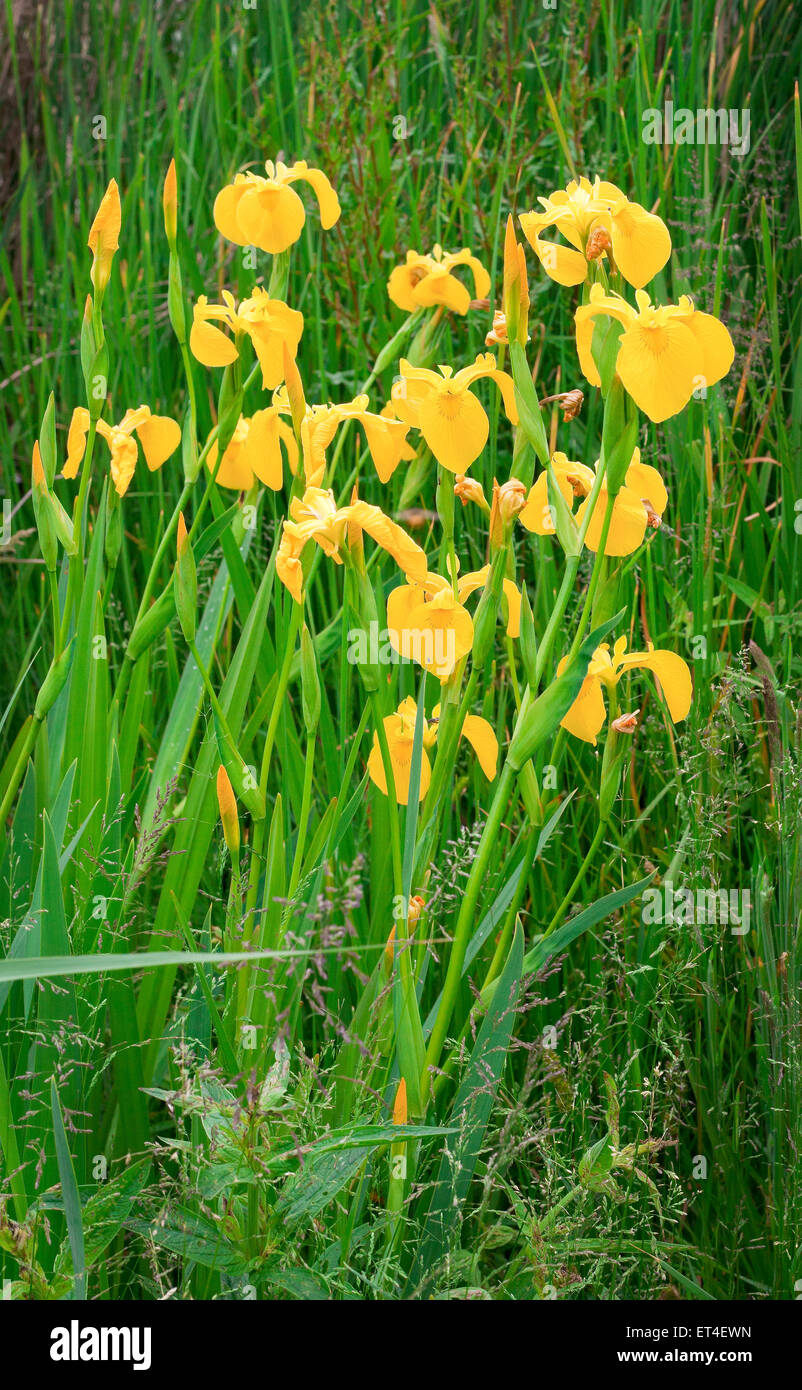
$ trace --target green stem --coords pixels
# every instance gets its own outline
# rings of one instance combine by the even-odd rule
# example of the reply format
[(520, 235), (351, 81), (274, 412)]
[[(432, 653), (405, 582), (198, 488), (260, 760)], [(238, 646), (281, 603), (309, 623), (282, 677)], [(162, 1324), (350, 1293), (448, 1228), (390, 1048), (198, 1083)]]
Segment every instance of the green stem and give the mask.
[(617, 494), (608, 494), (608, 498), (598, 548), (595, 556), (593, 568), (580, 619), (568, 657), (569, 662), (575, 658), (579, 650), (591, 617), (593, 601), (604, 564), (606, 544)]
[[(282, 712), (296, 641), (303, 615), (303, 606), (293, 600), (289, 632), (270, 721), (268, 725), (262, 757), (259, 786), (262, 797), (266, 802), (271, 757), (280, 716)], [(266, 815), (263, 820), (257, 821), (254, 827), (246, 905), (246, 920), (255, 915), (258, 892), (259, 874), (268, 819)]]
[(464, 893), (450, 954), (440, 1003), (427, 1050), (427, 1066), (432, 1069), (437, 1068), (455, 1005), (472, 925), (475, 921), (476, 908), (481, 887), (486, 878), (504, 813), (507, 808), (517, 774), (508, 759), (504, 764)]

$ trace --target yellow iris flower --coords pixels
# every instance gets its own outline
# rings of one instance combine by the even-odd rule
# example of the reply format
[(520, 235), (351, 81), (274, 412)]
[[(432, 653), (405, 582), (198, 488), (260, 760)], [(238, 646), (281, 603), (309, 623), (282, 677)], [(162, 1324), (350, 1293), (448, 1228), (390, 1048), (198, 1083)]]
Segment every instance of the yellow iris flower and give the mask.
[[(296, 474), (298, 463), (298, 447), (292, 429), (283, 420), (278, 409), (275, 405), (255, 412), (251, 417), (241, 417), (221, 461), (216, 480), (219, 486), (239, 492), (246, 492), (253, 486), (255, 478), (276, 492), (281, 489), (283, 481), (281, 445), (284, 446), (292, 473)], [(218, 455), (216, 439), (210, 446), (206, 460), (210, 472), (214, 472)]]
[[(458, 579), (456, 596), (451, 581), (437, 574), (429, 574), (412, 584), (398, 586), (389, 595), (387, 605), (388, 641), (404, 659), (415, 661), (443, 683), (449, 678), (458, 662), (471, 651), (474, 637), (473, 619), (463, 604), (471, 594), (484, 588), (490, 572), (489, 565), (478, 571), (466, 574)], [(507, 633), (510, 637), (518, 637), (520, 630), (521, 595), (513, 581), (505, 578), (503, 584), (509, 610)]]
[[(686, 717), (690, 708), (693, 691), (690, 671), (685, 661), (677, 654), (667, 650), (655, 650), (650, 643), (648, 651), (625, 654), (626, 638), (622, 637), (616, 642), (611, 656), (608, 645), (604, 644), (595, 650), (578, 696), (561, 722), (563, 727), (575, 736), (594, 745), (607, 717), (602, 691), (603, 686), (614, 687), (626, 671), (632, 669), (650, 669), (658, 679), (672, 720), (678, 722)], [(567, 657), (558, 664), (558, 673), (565, 667)]]
[(691, 299), (681, 295), (678, 305), (652, 306), (647, 293), (636, 290), (637, 311), (618, 295), (606, 294), (599, 283), (591, 287), (590, 301), (577, 309), (575, 316), (577, 349), (583, 373), (591, 384), (600, 386), (600, 378), (591, 351), (594, 322), (600, 316), (611, 316), (623, 325), (615, 370), (634, 403), (654, 422), (658, 423), (678, 413), (689, 401), (695, 390), (713, 385), (728, 372), (734, 359), (734, 347), (727, 328), (712, 315), (695, 310)]
[(223, 304), (210, 304), (206, 296), (200, 296), (194, 307), (193, 324), (190, 335), (190, 348), (197, 360), (207, 367), (227, 366), (238, 358), (237, 344), (213, 324), (220, 321), (236, 335), (246, 334), (251, 340), (262, 370), (264, 389), (275, 389), (284, 378), (284, 348), (286, 344), (291, 359), (295, 359), (303, 329), (303, 315), (290, 308), (283, 301), (271, 299), (266, 291), (257, 286), (252, 296), (242, 301), (238, 309), (232, 293), (223, 291)]
[(281, 162), (266, 161), (266, 177), (249, 173), (241, 173), (216, 196), (213, 213), (215, 224), (225, 238), (240, 246), (250, 245), (274, 255), (286, 250), (299, 239), (305, 222), (306, 214), (303, 202), (290, 185), (300, 180), (310, 184), (318, 200), (322, 226), (328, 230), (338, 221), (341, 211), (338, 197), (325, 174), (300, 160), (289, 167)]
[[(584, 177), (546, 198), (538, 198), (544, 210), (520, 215), (521, 228), (549, 276), (558, 283), (571, 286), (586, 282), (588, 262), (609, 255), (630, 285), (641, 289), (664, 266), (671, 252), (670, 234), (661, 219), (628, 199), (615, 185), (597, 178), (592, 183)], [(569, 247), (540, 240), (541, 232), (553, 226), (570, 243)]]
[(389, 553), (408, 577), (420, 580), (428, 573), (425, 552), (395, 523), (377, 507), (359, 499), (338, 509), (332, 491), (308, 486), (302, 497), (293, 499), (290, 504), (290, 518), (283, 523), (283, 531), (276, 562), (277, 573), (298, 603), (303, 602), (303, 573), (301, 557), (309, 541), (315, 541), (335, 563), (342, 563), (341, 549), (360, 531), (366, 531), (377, 544)]
[[(399, 804), (408, 805), (417, 708), (415, 700), (410, 696), (400, 703), (395, 714), (388, 716), (383, 720), (393, 771), (396, 795)], [(467, 738), (474, 750), (486, 777), (491, 781), (497, 773), (498, 745), (494, 731), (488, 721), (479, 716), (469, 715), (465, 718), (461, 736)], [(424, 719), (419, 798), (423, 799), (431, 782), (431, 768), (427, 752), (436, 740), (440, 709), (438, 704), (433, 710), (431, 724)], [(378, 735), (374, 734), (373, 745), (368, 761), (368, 770), (371, 780), (387, 796), (387, 786)]]
[(482, 451), (489, 435), (489, 422), (485, 410), (469, 388), (477, 380), (487, 377), (495, 381), (501, 393), (506, 413), (512, 424), (519, 423), (512, 377), (496, 368), (496, 360), (492, 353), (478, 355), (475, 363), (454, 373), (450, 366), (441, 366), (438, 372), (413, 366), (403, 358), (400, 364), (400, 377), (392, 387), (392, 402), (401, 420), (419, 429), (432, 453), (439, 463), (454, 474), (464, 474)]
[(389, 278), (387, 289), (390, 299), (401, 309), (410, 313), (418, 308), (441, 305), (463, 316), (467, 313), (472, 299), (468, 289), (453, 273), (455, 268), (468, 265), (473, 276), (476, 300), (486, 299), (490, 288), (490, 276), (479, 260), (466, 248), (458, 252), (443, 252), (441, 245), (435, 245), (432, 255), (421, 254), (411, 250), (407, 252), (406, 262), (394, 268)]
[[(319, 488), (323, 480), (326, 467), (326, 451), (341, 424), (350, 419), (357, 421), (363, 429), (370, 454), (380, 481), (386, 483), (392, 475), (401, 459), (409, 456), (406, 441), (409, 425), (385, 413), (377, 414), (367, 409), (369, 398), (364, 394), (345, 404), (307, 405), (301, 423), (301, 439), (306, 487)], [(290, 401), (286, 389), (282, 388), (274, 395), (274, 404), (285, 413), (290, 413)]]
[[(668, 501), (664, 482), (656, 469), (641, 462), (640, 449), (636, 447), (622, 486), (616, 496), (605, 548), (606, 555), (617, 557), (631, 554), (642, 545), (648, 525), (658, 527)], [(576, 513), (577, 524), (581, 526), (587, 506), (587, 498), (595, 481), (595, 472), (585, 465), (567, 460), (565, 453), (557, 452), (552, 456), (552, 466), (557, 484), (569, 510), (577, 496), (584, 498)], [(519, 513), (519, 519), (529, 531), (539, 535), (555, 535), (555, 527), (548, 499), (547, 473), (542, 472), (529, 492), (525, 507)], [(586, 547), (594, 552), (598, 549), (608, 500), (607, 489), (602, 484), (585, 538)]]
[[(118, 495), (124, 496), (131, 482), (138, 458), (138, 449), (134, 432), (141, 442), (147, 466), (151, 472), (159, 469), (181, 443), (181, 429), (177, 422), (169, 417), (153, 415), (146, 404), (134, 409), (129, 409), (118, 425), (111, 425), (100, 418), (97, 422), (97, 432), (109, 445), (111, 477)], [(84, 407), (74, 409), (68, 433), (67, 460), (63, 469), (63, 477), (70, 479), (76, 476), (85, 453), (87, 434), (90, 422), (89, 413)]]

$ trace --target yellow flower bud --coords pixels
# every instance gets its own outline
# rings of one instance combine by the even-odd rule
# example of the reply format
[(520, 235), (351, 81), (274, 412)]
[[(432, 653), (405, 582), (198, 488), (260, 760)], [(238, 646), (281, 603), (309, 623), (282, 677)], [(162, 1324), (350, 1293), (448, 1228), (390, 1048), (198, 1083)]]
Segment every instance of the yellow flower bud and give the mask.
[(403, 1077), (399, 1082), (396, 1094), (393, 1109), (393, 1125), (406, 1125), (408, 1114), (406, 1083)]
[(172, 158), (163, 184), (163, 206), (165, 231), (170, 248), (174, 246), (177, 234), (177, 182), (175, 160)]
[(238, 853), (240, 845), (240, 831), (235, 794), (229, 777), (225, 768), (221, 763), (217, 775), (217, 795), (225, 842), (232, 856)]
[(93, 254), (93, 265), (91, 275), (93, 286), (101, 297), (109, 281), (113, 257), (118, 248), (121, 225), (121, 207), (118, 187), (116, 181), (111, 179), (91, 227), (88, 240), (88, 245)]

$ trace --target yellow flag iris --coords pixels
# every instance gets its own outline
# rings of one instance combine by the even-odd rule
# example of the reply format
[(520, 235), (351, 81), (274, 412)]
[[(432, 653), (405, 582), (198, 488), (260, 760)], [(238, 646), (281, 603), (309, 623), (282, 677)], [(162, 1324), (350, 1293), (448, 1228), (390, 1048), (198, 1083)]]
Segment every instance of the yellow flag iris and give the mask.
[(303, 203), (291, 185), (302, 180), (311, 186), (318, 200), (322, 226), (328, 230), (338, 221), (341, 210), (337, 195), (325, 174), (300, 160), (289, 167), (281, 162), (266, 161), (266, 177), (250, 173), (240, 174), (216, 196), (213, 214), (216, 227), (226, 239), (242, 246), (250, 245), (274, 255), (286, 250), (300, 238), (307, 215)]
[(512, 377), (497, 368), (493, 353), (479, 354), (474, 364), (455, 372), (448, 366), (441, 366), (438, 372), (413, 366), (403, 358), (400, 364), (400, 377), (392, 387), (392, 400), (397, 413), (402, 420), (419, 429), (432, 453), (439, 463), (454, 474), (464, 474), (484, 448), (489, 432), (489, 422), (485, 410), (469, 387), (481, 378), (492, 378), (500, 390), (507, 415), (512, 424), (518, 424)]
[[(626, 638), (621, 637), (616, 643), (611, 657), (608, 645), (604, 644), (596, 649), (577, 698), (561, 722), (563, 727), (575, 736), (594, 745), (607, 717), (602, 691), (604, 686), (614, 687), (626, 671), (633, 669), (648, 669), (657, 677), (671, 717), (674, 722), (682, 721), (687, 715), (691, 705), (693, 690), (690, 671), (685, 661), (677, 654), (667, 650), (655, 650), (650, 643), (648, 651), (626, 653)], [(558, 663), (558, 673), (564, 669), (567, 658)]]
[(388, 297), (400, 308), (409, 313), (418, 308), (440, 305), (458, 314), (465, 315), (470, 307), (472, 297), (467, 287), (453, 272), (459, 267), (466, 266), (472, 273), (475, 292), (473, 298), (481, 301), (487, 297), (490, 287), (490, 276), (479, 260), (466, 248), (458, 252), (444, 252), (441, 246), (435, 245), (432, 255), (421, 254), (412, 250), (408, 251), (405, 263), (394, 268), (388, 280)]
[[(250, 417), (241, 417), (221, 460), (216, 479), (218, 486), (244, 493), (253, 486), (255, 478), (276, 492), (281, 489), (283, 481), (281, 446), (285, 449), (292, 473), (296, 474), (298, 463), (298, 448), (292, 429), (285, 423), (276, 407), (272, 406), (256, 412)], [(210, 472), (214, 472), (218, 455), (217, 441), (212, 441), (206, 460)]]
[[(587, 279), (588, 263), (604, 255), (611, 258), (629, 284), (640, 289), (664, 267), (671, 251), (670, 234), (661, 219), (628, 199), (615, 185), (597, 178), (592, 183), (584, 177), (546, 198), (538, 198), (544, 211), (524, 213), (520, 219), (522, 229), (550, 278), (563, 285), (578, 285)], [(541, 240), (541, 233), (553, 226), (570, 246)]]
[[(640, 449), (636, 447), (622, 486), (615, 498), (605, 549), (607, 555), (617, 557), (631, 554), (642, 545), (648, 526), (658, 527), (667, 504), (667, 491), (658, 470), (641, 462)], [(595, 481), (595, 472), (585, 465), (568, 460), (564, 453), (556, 452), (552, 459), (552, 467), (558, 487), (570, 510), (577, 497), (587, 499)], [(519, 519), (529, 531), (539, 535), (555, 535), (553, 514), (548, 499), (547, 473), (542, 472), (530, 490), (525, 507), (519, 512)], [(595, 552), (599, 546), (608, 499), (606, 487), (602, 484), (585, 537), (587, 549)], [(576, 513), (577, 524), (581, 526), (588, 503), (583, 499)]]
[(284, 378), (284, 346), (294, 361), (303, 329), (303, 315), (290, 308), (283, 301), (271, 299), (265, 290), (257, 287), (252, 296), (242, 301), (238, 309), (231, 292), (223, 291), (223, 304), (210, 304), (206, 296), (200, 296), (194, 307), (193, 324), (190, 335), (190, 348), (197, 360), (209, 367), (227, 366), (238, 357), (238, 345), (214, 324), (221, 323), (237, 336), (245, 334), (250, 338), (260, 364), (265, 389), (275, 389)]
[[(369, 452), (379, 478), (384, 484), (389, 480), (402, 458), (410, 456), (406, 441), (409, 425), (385, 413), (377, 414), (368, 410), (369, 399), (367, 395), (361, 395), (344, 404), (306, 405), (300, 431), (304, 466), (304, 477), (307, 487), (319, 487), (323, 481), (327, 462), (326, 451), (341, 424), (350, 418), (360, 424), (364, 433)], [(288, 393), (282, 387), (274, 397), (274, 405), (287, 414), (291, 411)]]
[[(415, 700), (408, 696), (398, 707), (395, 714), (385, 717), (383, 721), (392, 766), (397, 800), (402, 805), (408, 805), (417, 708)], [(485, 775), (491, 780), (496, 776), (498, 745), (494, 731), (488, 721), (478, 716), (468, 715), (463, 723), (462, 734), (473, 747)], [(436, 740), (440, 709), (438, 704), (432, 712), (432, 722), (423, 721), (419, 798), (423, 799), (429, 787), (431, 779), (431, 767), (427, 753)], [(368, 761), (368, 771), (372, 781), (387, 796), (387, 785), (378, 734), (374, 734), (373, 745)]]
[[(400, 585), (390, 593), (387, 604), (388, 636), (391, 646), (405, 659), (415, 661), (442, 682), (448, 680), (459, 661), (471, 651), (474, 637), (473, 619), (465, 607), (465, 601), (473, 593), (484, 588), (490, 572), (490, 565), (458, 578), (456, 595), (451, 581), (437, 574), (429, 574), (412, 584)], [(518, 637), (520, 629), (521, 595), (513, 581), (504, 579), (504, 588), (509, 610), (507, 632), (510, 637)]]
[(388, 518), (378, 507), (359, 499), (341, 508), (337, 507), (333, 491), (308, 486), (302, 497), (293, 499), (290, 504), (290, 518), (283, 523), (283, 531), (276, 562), (277, 573), (298, 603), (303, 602), (303, 573), (301, 557), (310, 540), (316, 542), (335, 563), (342, 563), (341, 549), (355, 532), (366, 531), (377, 544), (391, 555), (399, 567), (411, 578), (420, 580), (428, 573), (425, 553), (402, 528)]
[[(134, 434), (138, 435), (149, 471), (158, 470), (181, 443), (181, 429), (177, 422), (169, 417), (153, 415), (146, 404), (135, 409), (129, 410), (118, 425), (111, 425), (100, 418), (97, 422), (97, 432), (109, 445), (111, 477), (118, 495), (124, 496), (131, 482), (138, 458), (138, 447)], [(76, 476), (85, 453), (87, 434), (90, 422), (89, 413), (84, 407), (74, 409), (68, 434), (66, 462), (63, 469), (63, 477), (70, 479)]]
[(601, 385), (591, 350), (594, 323), (599, 316), (611, 316), (623, 325), (615, 370), (634, 403), (657, 424), (681, 411), (696, 391), (713, 385), (728, 372), (734, 359), (734, 347), (727, 328), (712, 315), (695, 310), (690, 298), (682, 296), (677, 305), (653, 306), (643, 290), (636, 291), (637, 311), (618, 295), (606, 294), (599, 283), (591, 287), (589, 302), (577, 309), (575, 316), (577, 349), (583, 373), (592, 385)]

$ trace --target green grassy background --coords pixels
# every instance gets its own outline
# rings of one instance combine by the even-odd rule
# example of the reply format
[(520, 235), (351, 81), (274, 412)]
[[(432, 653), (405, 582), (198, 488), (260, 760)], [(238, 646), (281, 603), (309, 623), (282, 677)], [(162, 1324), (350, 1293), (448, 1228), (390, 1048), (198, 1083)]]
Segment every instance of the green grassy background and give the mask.
[[(496, 1297), (792, 1297), (801, 1272), (799, 1139), (800, 720), (800, 565), (795, 503), (801, 497), (800, 201), (793, 104), (802, 37), (792, 3), (497, 4), (353, 3), (152, 6), (80, 4), (13, 10), (9, 0), (4, 112), (9, 134), (0, 240), (2, 494), (16, 507), (27, 495), (31, 449), (50, 390), (55, 392), (61, 446), (72, 407), (84, 399), (77, 338), (88, 278), (86, 235), (107, 179), (117, 177), (123, 197), (122, 247), (104, 310), (111, 351), (111, 417), (141, 402), (182, 417), (185, 381), (167, 316), (161, 183), (171, 156), (178, 167), (180, 241), (187, 294), (249, 288), (254, 276), (214, 231), (213, 196), (244, 162), (304, 158), (324, 169), (341, 196), (342, 220), (325, 235), (312, 215), (293, 259), (289, 298), (307, 319), (299, 360), (309, 400), (351, 398), (403, 317), (386, 298), (386, 277), (408, 248), (469, 246), (489, 266), (499, 302), (503, 222), (580, 172), (609, 178), (668, 222), (675, 249), (656, 286), (660, 299), (687, 293), (730, 326), (736, 364), (709, 401), (642, 435), (643, 456), (665, 472), (670, 501), (664, 528), (627, 580), (637, 637), (680, 651), (692, 665), (696, 694), (689, 720), (673, 730), (647, 695), (627, 774), (628, 795), (612, 823), (590, 893), (609, 892), (655, 868), (678, 883), (751, 893), (752, 929), (742, 938), (722, 926), (644, 926), (635, 905), (583, 938), (529, 990), (492, 1117), (449, 1282)], [(107, 1265), (93, 1274), (95, 1293), (153, 1295), (177, 1258), (185, 1295), (226, 1295), (239, 1275), (152, 1241), (152, 1221), (169, 1210), (191, 1211), (196, 1241), (209, 1238), (208, 1156), (198, 1115), (173, 1120), (155, 1101), (147, 1118), (161, 1156)], [(365, 1210), (354, 1201), (307, 1229), (271, 1227), (272, 1248), (287, 1296), (393, 1296), (393, 1274), (373, 1254)], [(48, 664), (45, 582), (31, 536), (0, 552), (2, 757), (6, 757)], [(528, 936), (550, 921), (592, 837), (599, 758), (591, 749), (560, 743), (558, 791), (580, 789), (565, 831), (531, 872), (522, 916)], [(384, 940), (375, 907), (386, 870), (374, 818), (361, 808), (339, 847), (320, 912), (323, 927), (358, 944)], [(180, 490), (179, 461), (150, 478), (139, 476), (126, 501), (124, 545), (106, 621), (113, 669), (120, 661), (159, 528)], [(354, 961), (324, 958), (300, 988), (288, 1022), (295, 1058), (328, 1057), (355, 996)], [(549, 282), (529, 256), (533, 350), (540, 396), (580, 384), (572, 336), (573, 294)], [(752, 147), (742, 159), (717, 146), (644, 145), (640, 112), (671, 98), (676, 106), (750, 109)], [(137, 841), (133, 805), (143, 798), (186, 657), (175, 629), (160, 643), (120, 836)], [(22, 793), (31, 827), (27, 862), (4, 861), (1, 943), (6, 951), (28, 906), (41, 850), (40, 809), (53, 810), (53, 781), (40, 754)], [(456, 885), (466, 870), (487, 786), (466, 760), (438, 859), (440, 927), (447, 933)], [(581, 1181), (581, 1155), (604, 1133), (605, 1073), (617, 1080), (622, 1144), (664, 1140), (661, 1150), (625, 1176), (615, 1196)], [(359, 718), (359, 690), (343, 688), (337, 651), (322, 666), (329, 693), (324, 764), (313, 790), (317, 817), (339, 788), (344, 742)], [(542, 631), (561, 575), (552, 542), (520, 541), (519, 567)], [(108, 1119), (121, 1078), (98, 996), (85, 1055), (108, 1074), (94, 1121), (110, 1154)], [(125, 939), (140, 947), (161, 904), (168, 865), (164, 842), (132, 897)], [(286, 834), (291, 843), (300, 795), (296, 710), (279, 722)], [(435, 504), (432, 476), (395, 477), (389, 494), (362, 468), (362, 494), (388, 507)], [(596, 458), (601, 406), (591, 391), (579, 419), (559, 429), (559, 448), (588, 463)], [(175, 997), (174, 1027), (212, 1064), (197, 981), (184, 981)], [(446, 331), (439, 360), (470, 360), (482, 347), (490, 316), (475, 312)], [(315, 1138), (326, 1114), (309, 1060), (295, 1078), (303, 1139)], [(34, 1024), (17, 994), (5, 1070), (19, 1076)], [(510, 437), (495, 428), (477, 476), (506, 478)], [(321, 573), (312, 608), (317, 632), (334, 618), (339, 602), (332, 574)], [(208, 858), (193, 927), (225, 890), (217, 851)], [(255, 580), (284, 504), (270, 494), (251, 572)], [(213, 374), (196, 372), (202, 437), (216, 418)], [(175, 792), (180, 804), (206, 716), (198, 710)], [(15, 533), (34, 525), (27, 503), (12, 516)], [(221, 652), (233, 650), (238, 621), (223, 624)], [(219, 562), (210, 555), (200, 575), (208, 593)], [(339, 481), (359, 462), (350, 439)], [(171, 1086), (180, 1085), (185, 1061), (169, 1061)], [(176, 1137), (192, 1141), (195, 1151), (167, 1149)]]

